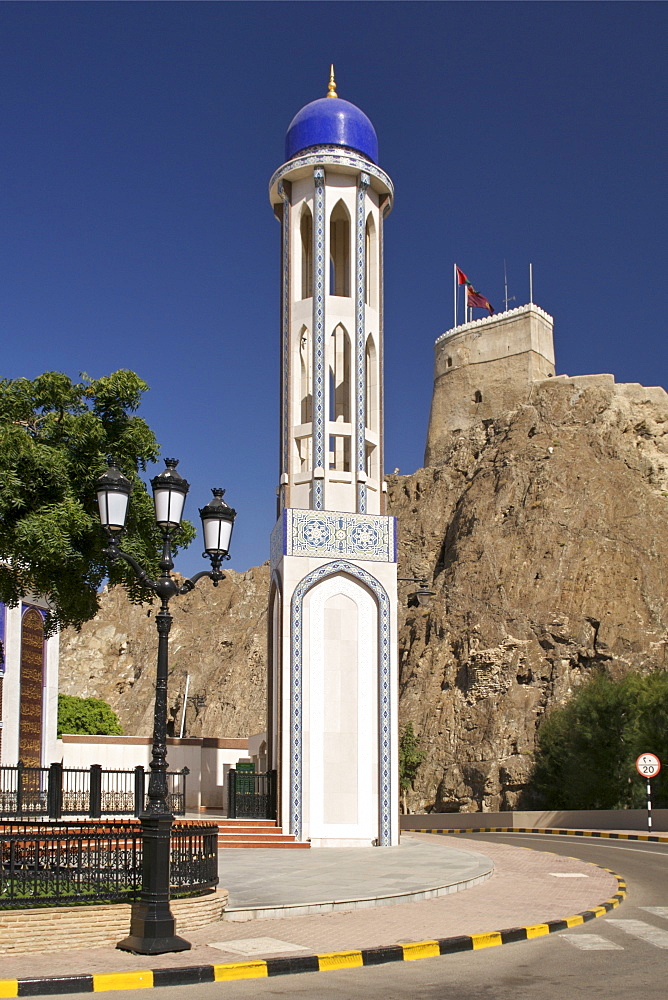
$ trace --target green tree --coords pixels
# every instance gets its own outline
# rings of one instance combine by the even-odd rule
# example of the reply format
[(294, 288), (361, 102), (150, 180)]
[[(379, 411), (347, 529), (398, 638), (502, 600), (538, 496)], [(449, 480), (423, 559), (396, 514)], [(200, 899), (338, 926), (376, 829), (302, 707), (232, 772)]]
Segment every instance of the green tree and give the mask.
[(410, 721), (400, 728), (399, 739), (399, 782), (402, 795), (403, 809), (404, 813), (408, 812), (407, 799), (407, 794), (416, 776), (418, 770), (427, 752), (420, 748), (420, 738), (415, 734), (412, 722)]
[[(96, 380), (83, 375), (77, 384), (60, 372), (48, 372), (34, 379), (0, 380), (0, 600), (15, 606), (27, 592), (46, 595), (52, 605), (46, 623), (47, 633), (68, 625), (78, 627), (94, 616), (98, 608), (98, 590), (108, 574), (111, 583), (123, 583), (132, 601), (148, 599), (129, 567), (119, 559), (111, 568), (102, 553), (105, 541), (99, 526), (94, 482), (107, 466), (106, 457), (112, 453), (133, 485), (124, 548), (152, 572), (157, 572), (161, 537), (155, 523), (151, 499), (138, 475), (160, 452), (152, 430), (134, 413), (147, 386), (134, 372), (122, 370)], [(186, 545), (194, 533), (190, 525), (185, 526), (179, 541)]]
[(116, 714), (107, 703), (102, 700), (94, 698), (81, 698), (74, 696), (59, 694), (58, 699), (58, 713), (57, 734), (59, 738), (65, 733), (70, 734), (99, 735), (122, 735), (123, 731)]
[(642, 808), (646, 803), (645, 782), (636, 774), (635, 761), (641, 753), (649, 751), (657, 754), (666, 766), (657, 778), (652, 779), (652, 796), (655, 807), (668, 803), (668, 672), (658, 671), (648, 675), (629, 673), (617, 682), (602, 674), (595, 677), (576, 692), (566, 705), (550, 712), (540, 727), (534, 770), (527, 791), (527, 804), (553, 809), (585, 809)]

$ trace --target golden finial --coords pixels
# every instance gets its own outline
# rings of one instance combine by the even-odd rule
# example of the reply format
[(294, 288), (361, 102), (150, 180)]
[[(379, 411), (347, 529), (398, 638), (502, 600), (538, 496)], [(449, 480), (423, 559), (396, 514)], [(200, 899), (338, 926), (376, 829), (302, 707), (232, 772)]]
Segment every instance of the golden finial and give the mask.
[(331, 64), (330, 69), (330, 76), (328, 88), (328, 92), (326, 96), (330, 98), (337, 98), (336, 86), (334, 72), (334, 66), (335, 65)]

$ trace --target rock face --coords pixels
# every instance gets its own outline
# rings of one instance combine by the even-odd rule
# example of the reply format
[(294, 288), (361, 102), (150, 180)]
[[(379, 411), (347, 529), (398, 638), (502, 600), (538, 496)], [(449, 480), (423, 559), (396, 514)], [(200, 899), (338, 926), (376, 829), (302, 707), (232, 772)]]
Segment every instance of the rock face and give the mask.
[(529, 401), (515, 410), (445, 439), (438, 465), (405, 477), (392, 477), (389, 487), (392, 508), (400, 522), (400, 576), (427, 575), (436, 594), (429, 610), (410, 611), (400, 632), (402, 720), (411, 719), (428, 751), (408, 804), (416, 811), (488, 811), (518, 807), (531, 768), (537, 723), (548, 708), (561, 703), (597, 667), (616, 675), (630, 669), (646, 671), (667, 667), (668, 617), (665, 576), (668, 556), (668, 395), (662, 390), (615, 384), (611, 375), (572, 378), (560, 377), (534, 383)]
[[(266, 623), (269, 568), (267, 564), (240, 574), (226, 569), (226, 578), (216, 589), (205, 580), (190, 594), (175, 599), (169, 604), (173, 620), (169, 642), (170, 655), (168, 689), (169, 735), (179, 735), (185, 690), (186, 673), (190, 673), (189, 696), (205, 696), (206, 705), (198, 709), (191, 701), (187, 708), (185, 736), (243, 737), (265, 729), (266, 679)], [(103, 698), (117, 712), (126, 734), (142, 736), (152, 735), (157, 643), (155, 616), (160, 604), (132, 606), (120, 587), (102, 594), (100, 613), (78, 633), (68, 629), (61, 637), (60, 689), (62, 693)]]
[[(615, 384), (611, 375), (570, 378), (562, 376), (533, 383), (525, 401), (514, 410), (442, 437), (431, 467), (388, 479), (388, 499), (400, 523), (399, 576), (426, 576), (436, 593), (428, 609), (405, 608), (400, 627), (400, 708), (402, 722), (411, 720), (427, 751), (408, 801), (411, 810), (467, 811), (517, 808), (531, 768), (537, 724), (548, 708), (563, 703), (593, 670), (602, 668), (614, 675), (630, 670), (667, 669), (668, 617), (666, 578), (668, 556), (668, 395), (661, 389)], [(186, 735), (244, 736), (265, 728), (266, 614), (269, 571), (266, 565), (239, 575), (232, 572), (217, 590), (204, 586), (174, 603), (171, 645), (170, 712), (178, 734), (186, 670), (191, 674), (190, 694), (206, 694), (206, 708), (188, 711)], [(150, 735), (155, 657), (154, 608), (131, 607), (120, 590), (103, 596), (101, 614), (80, 632), (62, 636), (61, 691), (106, 699), (118, 713), (128, 734)], [(403, 598), (414, 587), (401, 583)]]

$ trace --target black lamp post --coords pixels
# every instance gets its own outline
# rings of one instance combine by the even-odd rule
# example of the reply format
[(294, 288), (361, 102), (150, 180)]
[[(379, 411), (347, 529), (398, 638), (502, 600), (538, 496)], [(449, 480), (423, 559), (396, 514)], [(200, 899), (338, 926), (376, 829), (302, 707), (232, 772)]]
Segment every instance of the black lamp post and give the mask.
[(209, 577), (215, 586), (225, 577), (220, 566), (227, 557), (236, 512), (223, 501), (224, 490), (213, 489), (214, 499), (200, 511), (205, 539), (205, 554), (211, 561), (212, 570), (199, 572), (179, 585), (171, 574), (174, 565), (171, 552), (172, 535), (179, 528), (189, 483), (177, 472), (177, 460), (167, 458), (165, 470), (151, 480), (156, 520), (163, 534), (163, 548), (158, 579), (153, 581), (134, 558), (121, 550), (119, 542), (124, 530), (132, 485), (113, 460), (96, 484), (101, 523), (110, 543), (104, 551), (111, 562), (120, 558), (131, 566), (142, 585), (160, 597), (161, 605), (156, 620), (158, 635), (157, 673), (152, 751), (147, 806), (140, 817), (142, 833), (142, 886), (140, 900), (133, 905), (130, 933), (116, 947), (141, 954), (152, 955), (191, 949), (190, 943), (175, 934), (175, 923), (169, 904), (170, 837), (173, 818), (167, 804), (167, 759), (166, 744), (168, 653), (168, 637), (172, 621), (167, 605), (173, 596), (189, 593), (201, 578)]

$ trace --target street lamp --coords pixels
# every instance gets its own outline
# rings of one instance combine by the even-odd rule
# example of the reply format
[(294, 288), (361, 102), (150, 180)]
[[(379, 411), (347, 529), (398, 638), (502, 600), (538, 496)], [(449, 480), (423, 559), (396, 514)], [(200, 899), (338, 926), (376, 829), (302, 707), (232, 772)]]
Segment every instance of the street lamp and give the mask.
[(141, 584), (160, 598), (161, 606), (156, 618), (158, 645), (154, 724), (147, 806), (140, 816), (142, 836), (142, 886), (140, 900), (133, 905), (130, 934), (116, 946), (135, 953), (151, 955), (191, 949), (190, 943), (175, 934), (175, 923), (169, 904), (170, 839), (173, 817), (167, 803), (167, 762), (166, 739), (167, 713), (168, 640), (172, 619), (167, 606), (172, 597), (189, 593), (201, 578), (208, 577), (215, 587), (224, 577), (220, 564), (229, 557), (228, 552), (236, 512), (225, 503), (222, 490), (213, 489), (214, 499), (200, 510), (205, 540), (204, 557), (210, 558), (212, 570), (203, 571), (179, 584), (170, 573), (174, 566), (171, 549), (173, 535), (178, 530), (189, 485), (176, 469), (178, 461), (166, 458), (166, 469), (151, 480), (156, 520), (163, 534), (163, 548), (160, 563), (161, 575), (154, 581), (134, 558), (120, 548), (120, 539), (124, 531), (132, 485), (114, 460), (110, 460), (108, 469), (97, 481), (96, 485), (101, 524), (109, 543), (103, 552), (112, 563), (120, 558), (131, 566)]
[(400, 581), (418, 584), (419, 588), (417, 591), (408, 594), (408, 607), (428, 607), (431, 598), (435, 596), (435, 592), (429, 589), (426, 578), (410, 577), (412, 578), (396, 578)]

